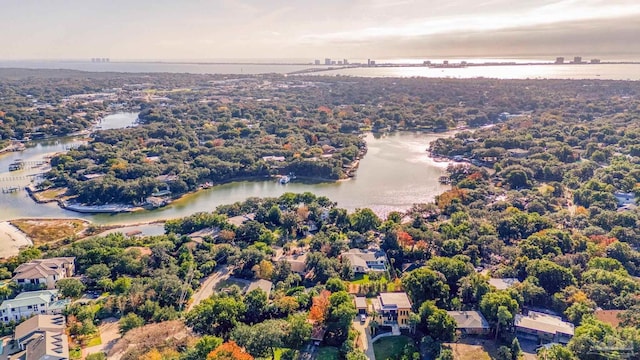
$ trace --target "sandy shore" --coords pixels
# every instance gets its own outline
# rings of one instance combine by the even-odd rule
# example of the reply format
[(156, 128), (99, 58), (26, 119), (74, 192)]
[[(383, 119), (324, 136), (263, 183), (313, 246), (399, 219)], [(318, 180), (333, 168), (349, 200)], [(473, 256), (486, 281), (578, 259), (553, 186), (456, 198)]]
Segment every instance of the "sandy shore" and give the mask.
[(17, 255), (21, 247), (26, 246), (32, 245), (32, 241), (23, 233), (15, 227), (8, 222), (0, 222), (0, 258), (6, 258)]

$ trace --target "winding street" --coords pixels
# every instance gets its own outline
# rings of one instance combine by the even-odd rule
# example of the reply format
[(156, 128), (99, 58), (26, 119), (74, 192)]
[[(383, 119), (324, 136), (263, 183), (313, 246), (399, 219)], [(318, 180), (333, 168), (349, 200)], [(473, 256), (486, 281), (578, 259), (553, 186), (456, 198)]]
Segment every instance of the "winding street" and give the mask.
[(213, 295), (215, 287), (221, 282), (229, 278), (231, 274), (231, 269), (228, 265), (224, 265), (213, 273), (202, 282), (200, 288), (193, 294), (191, 302), (187, 308), (187, 311), (190, 311), (194, 307), (204, 300), (208, 298)]

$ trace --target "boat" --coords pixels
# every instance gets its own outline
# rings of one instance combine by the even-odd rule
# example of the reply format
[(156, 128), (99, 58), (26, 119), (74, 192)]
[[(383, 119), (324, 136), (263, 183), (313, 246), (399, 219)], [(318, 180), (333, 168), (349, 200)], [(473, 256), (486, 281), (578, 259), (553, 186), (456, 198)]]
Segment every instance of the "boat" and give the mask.
[(15, 171), (20, 170), (24, 168), (24, 163), (22, 160), (18, 159), (9, 165), (9, 171)]
[(290, 177), (285, 175), (286, 176), (281, 177), (279, 180), (280, 184), (285, 184), (289, 183), (291, 179)]

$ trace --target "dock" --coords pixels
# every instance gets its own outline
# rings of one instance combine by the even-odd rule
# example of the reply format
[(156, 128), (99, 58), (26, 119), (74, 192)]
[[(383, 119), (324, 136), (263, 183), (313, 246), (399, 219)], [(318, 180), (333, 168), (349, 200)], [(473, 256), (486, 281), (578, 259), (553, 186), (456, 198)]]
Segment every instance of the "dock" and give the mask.
[(19, 191), (20, 189), (19, 187), (15, 186), (11, 187), (3, 187), (2, 189), (2, 193), (5, 194), (15, 193)]

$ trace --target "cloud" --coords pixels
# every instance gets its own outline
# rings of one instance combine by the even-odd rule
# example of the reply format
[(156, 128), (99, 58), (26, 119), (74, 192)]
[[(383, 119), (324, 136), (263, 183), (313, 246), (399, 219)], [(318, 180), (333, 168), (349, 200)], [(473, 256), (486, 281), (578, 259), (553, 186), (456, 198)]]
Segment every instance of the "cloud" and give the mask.
[[(534, 28), (556, 24), (561, 25), (568, 22), (607, 19), (614, 19), (631, 15), (640, 14), (640, 3), (631, 3), (627, 1), (610, 2), (606, 3), (592, 0), (563, 0), (517, 12), (497, 12), (486, 15), (470, 14), (451, 15), (410, 20), (401, 24), (396, 24), (389, 26), (377, 26), (338, 32), (319, 34), (305, 34), (298, 40), (304, 44), (339, 43), (350, 43), (376, 40), (382, 40), (386, 38), (403, 38), (407, 39), (435, 35), (475, 32), (490, 32), (507, 29), (516, 29), (524, 27)], [(490, 4), (496, 4), (500, 1), (491, 1)]]
[[(557, 56), (603, 56), (633, 54), (640, 54), (640, 39), (637, 26), (640, 22), (640, 14), (623, 18), (566, 22), (559, 26), (555, 24), (519, 27), (479, 32), (459, 32), (443, 34), (437, 36), (427, 35), (408, 38), (400, 36), (374, 40), (370, 39), (358, 42), (358, 48), (362, 56), (389, 57), (399, 56), (428, 58), (447, 56), (471, 57), (476, 56), (547, 56), (551, 59)], [(352, 49), (354, 44), (343, 43), (342, 50)]]

